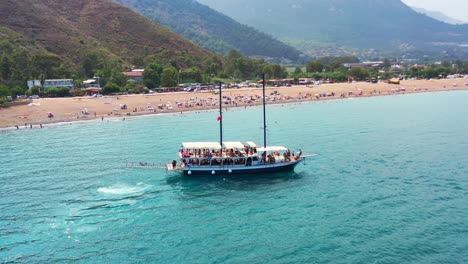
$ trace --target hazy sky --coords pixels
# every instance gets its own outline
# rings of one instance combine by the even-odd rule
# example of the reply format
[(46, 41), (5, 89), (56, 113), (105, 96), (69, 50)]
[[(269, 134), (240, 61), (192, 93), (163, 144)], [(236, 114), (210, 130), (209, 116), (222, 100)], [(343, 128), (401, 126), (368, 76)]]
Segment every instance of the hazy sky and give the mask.
[(439, 11), (451, 17), (462, 21), (468, 23), (468, 0), (402, 0), (405, 4), (412, 6), (421, 7), (433, 11)]

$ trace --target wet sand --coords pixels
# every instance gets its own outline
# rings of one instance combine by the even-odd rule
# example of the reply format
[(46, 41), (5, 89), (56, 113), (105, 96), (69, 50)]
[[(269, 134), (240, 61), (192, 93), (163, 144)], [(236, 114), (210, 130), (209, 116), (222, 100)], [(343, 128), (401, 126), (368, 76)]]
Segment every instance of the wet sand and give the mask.
[[(45, 128), (48, 124), (55, 123), (72, 122), (90, 120), (97, 120), (113, 118), (128, 118), (134, 116), (191, 111), (198, 111), (218, 108), (219, 95), (212, 92), (181, 92), (177, 93), (159, 93), (144, 95), (127, 95), (95, 97), (53, 98), (35, 99), (24, 104), (0, 109), (0, 128), (7, 129), (25, 128), (40, 128), (41, 123)], [(443, 79), (439, 80), (403, 80), (400, 85), (381, 83), (376, 84), (363, 82), (284, 87), (267, 87), (266, 92), (269, 97), (267, 103), (291, 103), (301, 101), (317, 101), (342, 98), (359, 97), (391, 95), (456, 90), (468, 90), (468, 79)], [(261, 100), (257, 99), (262, 95), (262, 88), (245, 88), (239, 89), (231, 88), (223, 90), (223, 96), (232, 98), (228, 104), (223, 104), (224, 108), (235, 107), (242, 107), (261, 104)], [(317, 95), (334, 93), (334, 96), (321, 97), (317, 100)], [(271, 94), (275, 90), (278, 94), (273, 102)], [(252, 97), (257, 100), (248, 100), (245, 96)], [(127, 105), (127, 109), (120, 109), (123, 104)], [(53, 114), (54, 118), (48, 118), (49, 112)], [(155, 110), (148, 110), (148, 105), (152, 106)], [(173, 109), (169, 110), (167, 105), (172, 105)], [(405, 87), (405, 91), (395, 91)], [(164, 109), (159, 109), (157, 105), (162, 105)]]

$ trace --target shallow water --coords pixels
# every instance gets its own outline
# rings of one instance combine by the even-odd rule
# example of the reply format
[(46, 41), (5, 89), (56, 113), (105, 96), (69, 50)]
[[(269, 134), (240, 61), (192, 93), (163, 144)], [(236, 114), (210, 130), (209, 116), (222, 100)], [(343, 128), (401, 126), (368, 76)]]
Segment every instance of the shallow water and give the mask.
[[(127, 162), (161, 163), (174, 159), (182, 141), (218, 141), (217, 112), (189, 113), (120, 120), (90, 122), (38, 129), (0, 132), (0, 262), (72, 262), (246, 263), (468, 263), (468, 118), (468, 91), (355, 99), (326, 102), (268, 106), (268, 145), (284, 145), (294, 149), (301, 148), (305, 154), (319, 153), (291, 173), (260, 178), (186, 178), (159, 170), (126, 169)], [(230, 109), (224, 114), (225, 141), (252, 140), (261, 145), (263, 133), (261, 107)]]

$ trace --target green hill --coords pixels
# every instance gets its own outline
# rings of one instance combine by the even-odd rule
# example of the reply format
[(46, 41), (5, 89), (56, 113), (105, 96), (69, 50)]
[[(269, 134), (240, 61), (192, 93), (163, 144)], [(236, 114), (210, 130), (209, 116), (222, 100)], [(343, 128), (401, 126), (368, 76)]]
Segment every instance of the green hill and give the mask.
[(0, 5), (0, 24), (3, 28), (0, 33), (2, 43), (13, 43), (30, 53), (46, 51), (59, 56), (61, 61), (70, 65), (79, 65), (91, 53), (97, 54), (108, 59), (116, 59), (121, 65), (136, 65), (141, 67), (154, 60), (162, 64), (169, 63), (176, 64), (181, 67), (203, 66), (206, 60), (215, 56), (215, 55), (127, 8), (107, 0), (82, 0), (78, 1), (58, 0), (1, 0)]
[(231, 49), (237, 49), (246, 56), (259, 57), (271, 60), (287, 62), (292, 61), (296, 62), (300, 60), (302, 55), (298, 50), (281, 42), (266, 34), (247, 26), (243, 25), (224, 15), (210, 8), (195, 1), (179, 0), (116, 0), (114, 1), (130, 7), (145, 16), (161, 24), (166, 26), (175, 32), (210, 50), (226, 55)]
[(450, 25), (416, 12), (399, 0), (299, 0), (279, 1), (257, 0), (200, 0), (198, 1), (228, 15), (241, 22), (273, 35), (278, 38), (289, 43), (302, 44), (306, 43), (313, 44), (334, 44), (357, 48), (366, 48), (397, 50), (421, 49), (434, 50), (450, 47), (462, 49), (460, 44), (468, 42), (468, 25)]

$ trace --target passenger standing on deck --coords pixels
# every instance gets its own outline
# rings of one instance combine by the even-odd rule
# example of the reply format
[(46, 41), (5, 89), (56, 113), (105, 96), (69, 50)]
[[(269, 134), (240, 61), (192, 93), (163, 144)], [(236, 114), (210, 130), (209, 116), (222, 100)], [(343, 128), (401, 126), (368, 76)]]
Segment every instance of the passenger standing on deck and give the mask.
[(301, 157), (302, 153), (302, 151), (300, 148), (299, 151), (296, 158), (297, 158), (297, 159)]

